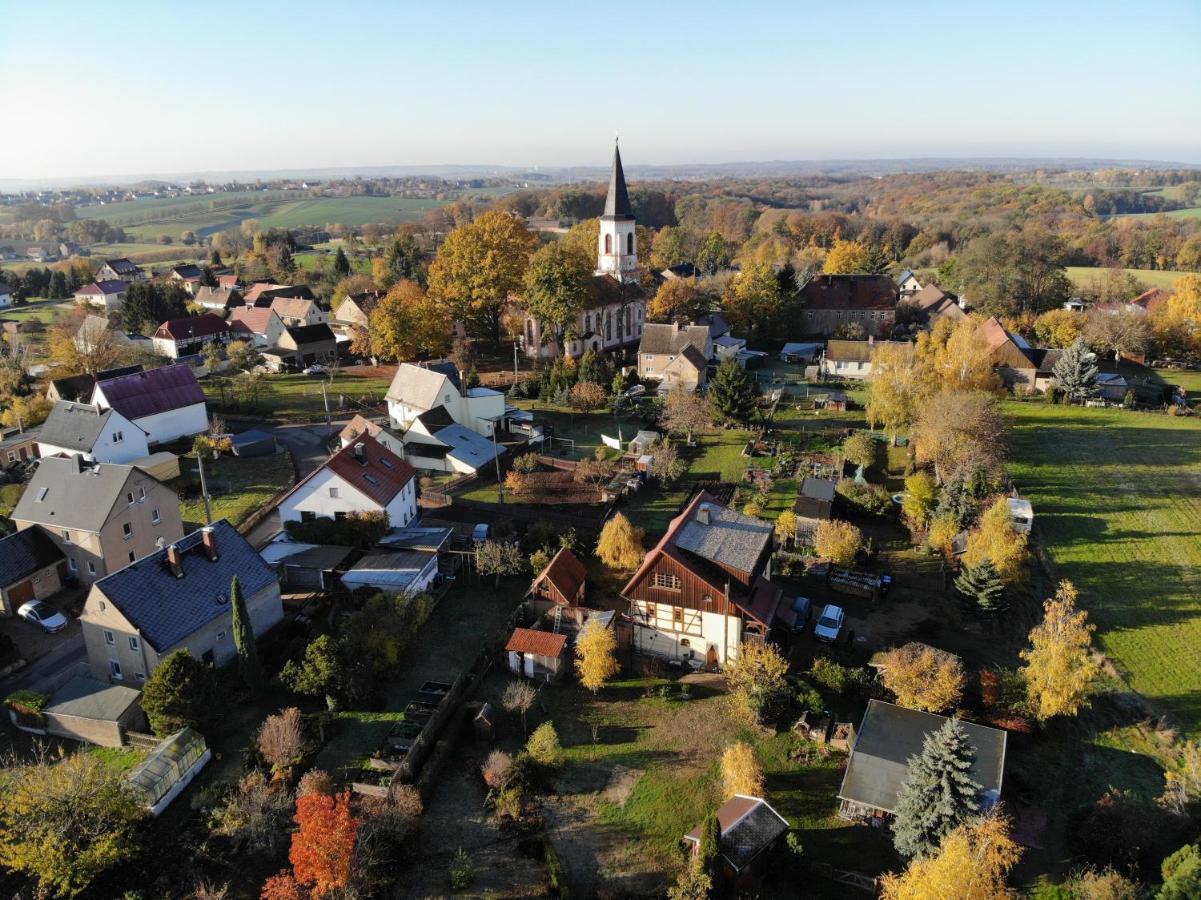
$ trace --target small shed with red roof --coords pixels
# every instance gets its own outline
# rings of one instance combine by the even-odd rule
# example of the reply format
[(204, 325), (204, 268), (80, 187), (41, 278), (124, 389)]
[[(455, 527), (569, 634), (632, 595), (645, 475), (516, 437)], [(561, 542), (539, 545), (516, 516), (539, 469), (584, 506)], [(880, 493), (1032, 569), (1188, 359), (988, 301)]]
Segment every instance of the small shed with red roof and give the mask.
[(518, 627), (514, 629), (505, 647), (510, 670), (516, 674), (533, 679), (548, 681), (558, 679), (566, 670), (567, 638), (565, 634)]

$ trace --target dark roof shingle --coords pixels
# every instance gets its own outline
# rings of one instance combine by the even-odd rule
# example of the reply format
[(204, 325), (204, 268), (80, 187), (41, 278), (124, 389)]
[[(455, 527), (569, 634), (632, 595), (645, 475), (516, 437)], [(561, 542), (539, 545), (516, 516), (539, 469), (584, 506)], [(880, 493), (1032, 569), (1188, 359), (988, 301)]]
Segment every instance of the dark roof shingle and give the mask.
[(107, 403), (131, 421), (152, 415), (186, 407), (205, 402), (205, 396), (191, 368), (186, 365), (178, 364), (121, 376), (101, 382), (98, 387)]
[(40, 570), (65, 559), (64, 554), (41, 528), (35, 526), (17, 532), (0, 540), (0, 587), (8, 587)]

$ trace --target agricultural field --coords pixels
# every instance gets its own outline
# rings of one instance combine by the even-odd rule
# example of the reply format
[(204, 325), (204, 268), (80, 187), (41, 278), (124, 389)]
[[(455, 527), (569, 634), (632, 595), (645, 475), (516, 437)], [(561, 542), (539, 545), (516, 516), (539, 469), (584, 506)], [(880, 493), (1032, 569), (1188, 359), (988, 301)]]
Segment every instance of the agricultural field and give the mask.
[[(1180, 271), (1162, 270), (1126, 269), (1124, 271), (1151, 287), (1171, 288), (1175, 280), (1182, 276), (1195, 273)], [(1066, 267), (1066, 272), (1068, 276), (1076, 286), (1081, 287), (1087, 286), (1091, 281), (1104, 275), (1104, 269), (1092, 267)]]
[(1010, 468), (1016, 487), (1034, 503), (1037, 533), (1059, 575), (1075, 581), (1098, 632), (1098, 641), (1132, 688), (1169, 713), (1176, 724), (1194, 737), (1201, 732), (1201, 421), (1115, 409), (1096, 409), (1011, 402), (1007, 410), (1015, 421)]

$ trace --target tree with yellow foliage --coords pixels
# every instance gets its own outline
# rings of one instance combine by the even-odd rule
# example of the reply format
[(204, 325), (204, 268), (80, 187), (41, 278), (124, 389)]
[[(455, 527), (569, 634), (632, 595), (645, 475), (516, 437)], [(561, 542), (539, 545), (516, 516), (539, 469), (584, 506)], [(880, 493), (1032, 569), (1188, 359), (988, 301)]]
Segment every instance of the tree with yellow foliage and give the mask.
[(795, 538), (797, 533), (798, 523), (798, 519), (795, 513), (791, 510), (785, 510), (779, 514), (776, 520), (774, 528), (775, 534), (777, 538), (781, 543), (785, 543)]
[(525, 272), (537, 240), (518, 217), (496, 210), (485, 213), (474, 221), (454, 229), (447, 236), (430, 267), (428, 282), (430, 295), (448, 305), (450, 315), (466, 324), (469, 333), (487, 338), (495, 345), (499, 345), (503, 315), (511, 296), (520, 294), (523, 288)]
[(990, 560), (1003, 581), (1008, 585), (1021, 581), (1024, 575), (1024, 564), (1027, 558), (1027, 534), (1017, 531), (1014, 527), (1006, 498), (1002, 496), (996, 498), (981, 517), (977, 528), (969, 534), (963, 562), (968, 566), (978, 566), (986, 560)]
[(744, 642), (739, 646), (737, 658), (726, 663), (725, 671), (727, 683), (736, 700), (748, 714), (761, 721), (770, 717), (788, 698), (790, 690), (785, 678), (789, 666), (788, 662), (773, 645), (765, 642)]
[(920, 643), (910, 643), (888, 652), (883, 659), (882, 680), (885, 687), (894, 694), (900, 706), (931, 712), (941, 712), (955, 706), (961, 697), (966, 678), (962, 661), (958, 656)]
[(1086, 322), (1086, 318), (1083, 313), (1065, 309), (1055, 309), (1040, 314), (1034, 321), (1034, 334), (1039, 341), (1050, 347), (1063, 348), (1069, 347), (1082, 335)]
[(918, 529), (925, 527), (937, 505), (938, 499), (938, 491), (936, 482), (928, 472), (920, 471), (906, 477), (904, 484), (904, 493), (902, 503), (902, 510)]
[(873, 427), (882, 427), (894, 443), (899, 435), (907, 433), (914, 420), (925, 385), (913, 349), (910, 345), (891, 342), (882, 342), (876, 345), (872, 353), (872, 372), (869, 397), (866, 407), (867, 423)]
[(582, 686), (595, 693), (611, 678), (619, 672), (620, 667), (615, 657), (616, 639), (613, 630), (606, 627), (598, 618), (589, 618), (575, 641), (576, 667)]
[(762, 261), (752, 261), (745, 264), (740, 272), (731, 280), (723, 301), (725, 313), (731, 327), (734, 331), (751, 336), (756, 334), (778, 316), (781, 310), (782, 300), (779, 283), (774, 268), (770, 263)]
[(1173, 281), (1173, 293), (1164, 304), (1153, 312), (1153, 331), (1159, 352), (1174, 355), (1185, 355), (1201, 353), (1201, 275), (1185, 275)]
[(1029, 637), (1031, 646), (1020, 654), (1026, 664), (1021, 670), (1027, 684), (1027, 694), (1037, 717), (1043, 720), (1060, 715), (1075, 715), (1087, 702), (1092, 683), (1100, 669), (1091, 657), (1091, 636), (1096, 627), (1087, 622), (1087, 612), (1077, 609), (1078, 593), (1070, 581), (1061, 581), (1054, 597), (1044, 603), (1044, 620), (1032, 630)]
[(619, 569), (633, 569), (641, 563), (644, 556), (643, 539), (645, 533), (643, 529), (634, 526), (626, 516), (619, 512), (606, 522), (602, 529), (597, 546), (597, 556), (608, 566)]
[(430, 295), (415, 282), (403, 280), (396, 283), (376, 305), (369, 318), (369, 328), (372, 350), (375, 355), (391, 360), (406, 361), (444, 355), (450, 348), (452, 323), (447, 305)]
[(927, 546), (941, 553), (949, 559), (953, 550), (953, 540), (960, 530), (953, 513), (939, 515), (931, 520), (926, 539)]
[(863, 546), (863, 537), (859, 528), (848, 522), (841, 520), (827, 520), (819, 523), (815, 531), (814, 546), (818, 556), (828, 558), (834, 565), (844, 567), (851, 564)]
[(54, 406), (53, 402), (40, 393), (31, 395), (14, 397), (9, 405), (0, 415), (0, 423), (7, 427), (20, 426), (24, 428), (29, 428), (40, 424), (46, 420)]
[(1001, 380), (994, 371), (988, 347), (981, 332), (982, 322), (977, 316), (970, 316), (956, 322), (944, 318), (937, 320), (930, 332), (918, 334), (915, 351), (929, 390), (959, 390), (997, 392), (1001, 389)]
[(900, 875), (885, 875), (882, 884), (882, 900), (929, 900), (933, 898), (955, 898), (959, 900), (1005, 900), (1018, 896), (1005, 885), (1005, 879), (1020, 858), (1021, 849), (1009, 834), (1010, 823), (1002, 814), (995, 813), (967, 822), (950, 832), (942, 841), (936, 854), (917, 858)]
[(765, 786), (765, 778), (762, 766), (752, 746), (744, 741), (739, 741), (725, 748), (721, 762), (722, 778), (725, 798), (729, 799), (738, 794), (762, 798)]
[(849, 274), (861, 272), (868, 261), (869, 255), (868, 249), (863, 243), (838, 239), (835, 242), (826, 255), (822, 270), (826, 274)]

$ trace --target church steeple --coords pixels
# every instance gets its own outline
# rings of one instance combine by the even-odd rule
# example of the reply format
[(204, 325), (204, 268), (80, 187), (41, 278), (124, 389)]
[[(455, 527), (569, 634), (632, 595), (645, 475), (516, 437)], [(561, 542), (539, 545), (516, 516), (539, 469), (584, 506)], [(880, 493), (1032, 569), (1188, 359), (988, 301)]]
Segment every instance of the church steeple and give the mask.
[(598, 247), (597, 275), (609, 275), (622, 282), (638, 280), (637, 240), (634, 216), (628, 193), (619, 150), (615, 144), (612, 168), (604, 212), (600, 220)]
[(620, 155), (619, 147), (615, 144), (612, 170), (603, 217), (619, 219), (634, 219), (629, 198)]

